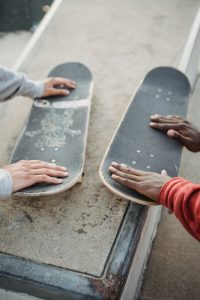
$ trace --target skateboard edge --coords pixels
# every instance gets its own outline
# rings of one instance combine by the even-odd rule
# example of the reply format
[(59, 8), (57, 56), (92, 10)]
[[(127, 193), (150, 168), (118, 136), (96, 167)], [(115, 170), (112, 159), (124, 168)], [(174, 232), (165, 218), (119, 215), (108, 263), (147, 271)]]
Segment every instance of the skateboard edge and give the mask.
[[(105, 161), (105, 159), (109, 151), (113, 141), (115, 137), (128, 110), (131, 104), (143, 82), (146, 77), (154, 70), (161, 68), (168, 68), (173, 69), (179, 72), (185, 76), (189, 85), (191, 91), (191, 86), (189, 81), (187, 77), (183, 72), (176, 68), (169, 66), (160, 66), (155, 68), (154, 68), (147, 73), (139, 82), (134, 91), (127, 105), (127, 107), (121, 117), (117, 127), (116, 128), (112, 137), (107, 147), (104, 155), (99, 168), (99, 174), (100, 178), (103, 183), (110, 191), (116, 195), (120, 196), (122, 198), (130, 201), (135, 203), (142, 204), (146, 206), (155, 206), (160, 205), (160, 204), (150, 199), (150, 201), (140, 200), (127, 195), (117, 190), (110, 185), (105, 179), (102, 172), (102, 167)], [(182, 155), (182, 151), (181, 150), (181, 154), (180, 161), (181, 163)]]
[[(33, 193), (19, 192), (21, 191), (12, 194), (13, 197), (21, 198), (22, 197), (32, 198), (36, 197), (49, 196), (55, 195), (63, 192), (70, 189), (71, 188), (77, 183), (79, 182), (80, 174), (82, 174), (83, 168), (82, 166), (81, 172), (75, 177), (73, 181), (71, 181), (69, 185), (67, 187), (63, 188), (63, 187), (52, 192), (49, 191), (45, 192), (37, 192)], [(59, 185), (62, 186), (62, 184)], [(59, 186), (58, 184), (57, 186)]]

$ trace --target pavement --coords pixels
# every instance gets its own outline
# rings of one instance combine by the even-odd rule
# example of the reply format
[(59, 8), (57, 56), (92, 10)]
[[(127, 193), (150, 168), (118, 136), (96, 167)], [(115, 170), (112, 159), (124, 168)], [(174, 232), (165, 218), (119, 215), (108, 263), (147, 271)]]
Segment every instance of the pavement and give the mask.
[[(44, 38), (39, 41), (20, 69), (34, 79), (43, 79), (53, 65), (67, 60), (80, 61), (89, 66), (95, 76), (95, 87), (92, 107), (85, 167), (85, 176), (82, 184), (59, 196), (39, 199), (12, 199), (0, 202), (0, 251), (46, 264), (50, 264), (95, 275), (100, 275), (123, 218), (128, 203), (112, 195), (102, 184), (98, 176), (98, 169), (103, 155), (117, 125), (133, 93), (140, 81), (149, 70), (159, 65), (178, 66), (182, 51), (193, 20), (199, 5), (199, 1), (193, 0), (171, 0), (160, 4), (159, 0), (124, 1), (114, 0), (91, 1), (87, 0), (81, 1), (68, 0), (61, 3), (62, 7), (58, 11), (45, 32)], [(198, 243), (185, 232), (173, 216), (164, 210), (163, 215), (145, 274), (141, 299), (150, 300), (199, 299), (199, 266), (198, 262), (199, 254)], [(18, 97), (1, 105), (0, 116), (0, 134), (3, 141), (0, 151), (0, 164), (4, 165), (8, 162), (11, 152), (31, 106), (31, 99)], [(187, 178), (191, 176), (198, 182), (197, 169), (198, 155), (189, 159), (186, 152), (182, 165), (181, 174)], [(191, 111), (191, 119), (196, 114), (196, 121), (198, 109)]]

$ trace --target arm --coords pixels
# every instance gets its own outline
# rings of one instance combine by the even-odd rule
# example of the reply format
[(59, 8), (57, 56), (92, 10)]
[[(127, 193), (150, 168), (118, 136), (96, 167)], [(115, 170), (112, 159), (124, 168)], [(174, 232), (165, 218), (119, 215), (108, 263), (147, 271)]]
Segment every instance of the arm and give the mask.
[(19, 95), (27, 96), (33, 98), (40, 97), (43, 95), (44, 91), (44, 82), (40, 81), (36, 82), (26, 79), (28, 78), (22, 73), (20, 73), (14, 72), (2, 66), (0, 66), (0, 101), (6, 100), (12, 97)]
[(198, 240), (200, 240), (200, 185), (193, 183), (182, 178), (177, 177), (170, 180), (164, 185), (160, 191), (159, 196), (158, 202), (163, 205), (170, 209), (176, 216), (188, 232), (194, 237)]
[[(71, 89), (75, 89), (76, 85), (74, 81), (67, 79), (58, 77), (54, 78), (48, 78), (43, 81), (34, 81), (30, 80), (22, 73), (14, 72), (0, 65), (0, 101), (6, 100), (18, 95), (26, 96), (32, 98), (38, 98), (46, 96), (56, 95), (65, 96), (69, 95)], [(55, 88), (58, 86), (62, 86), (62, 88)]]

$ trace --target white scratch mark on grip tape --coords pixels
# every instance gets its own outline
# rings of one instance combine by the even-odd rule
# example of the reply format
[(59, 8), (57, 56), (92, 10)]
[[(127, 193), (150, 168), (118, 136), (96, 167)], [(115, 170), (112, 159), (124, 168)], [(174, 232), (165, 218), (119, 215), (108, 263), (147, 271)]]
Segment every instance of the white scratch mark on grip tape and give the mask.
[(77, 108), (81, 107), (88, 106), (89, 102), (89, 99), (80, 99), (82, 100), (68, 101), (56, 101), (52, 103), (52, 107), (55, 108)]

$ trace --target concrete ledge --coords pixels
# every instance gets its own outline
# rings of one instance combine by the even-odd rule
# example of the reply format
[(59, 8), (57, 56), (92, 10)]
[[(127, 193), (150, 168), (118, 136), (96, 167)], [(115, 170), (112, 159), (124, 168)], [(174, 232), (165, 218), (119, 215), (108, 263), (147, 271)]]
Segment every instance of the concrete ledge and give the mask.
[[(0, 287), (4, 289), (35, 296), (39, 298), (52, 300), (57, 298), (61, 299), (118, 299), (125, 284), (131, 264), (131, 277), (125, 287), (125, 293), (131, 298), (133, 294), (133, 288), (130, 294), (130, 284), (134, 285), (134, 289), (136, 292), (137, 286), (146, 255), (149, 251), (149, 245), (151, 245), (155, 230), (160, 214), (161, 207), (151, 208), (143, 207), (130, 202), (114, 244), (107, 261), (103, 273), (99, 278), (65, 270), (46, 265), (38, 264), (21, 258), (15, 257), (5, 254), (0, 254)], [(132, 272), (136, 277), (132, 282)], [(120, 299), (130, 299), (124, 296)]]

